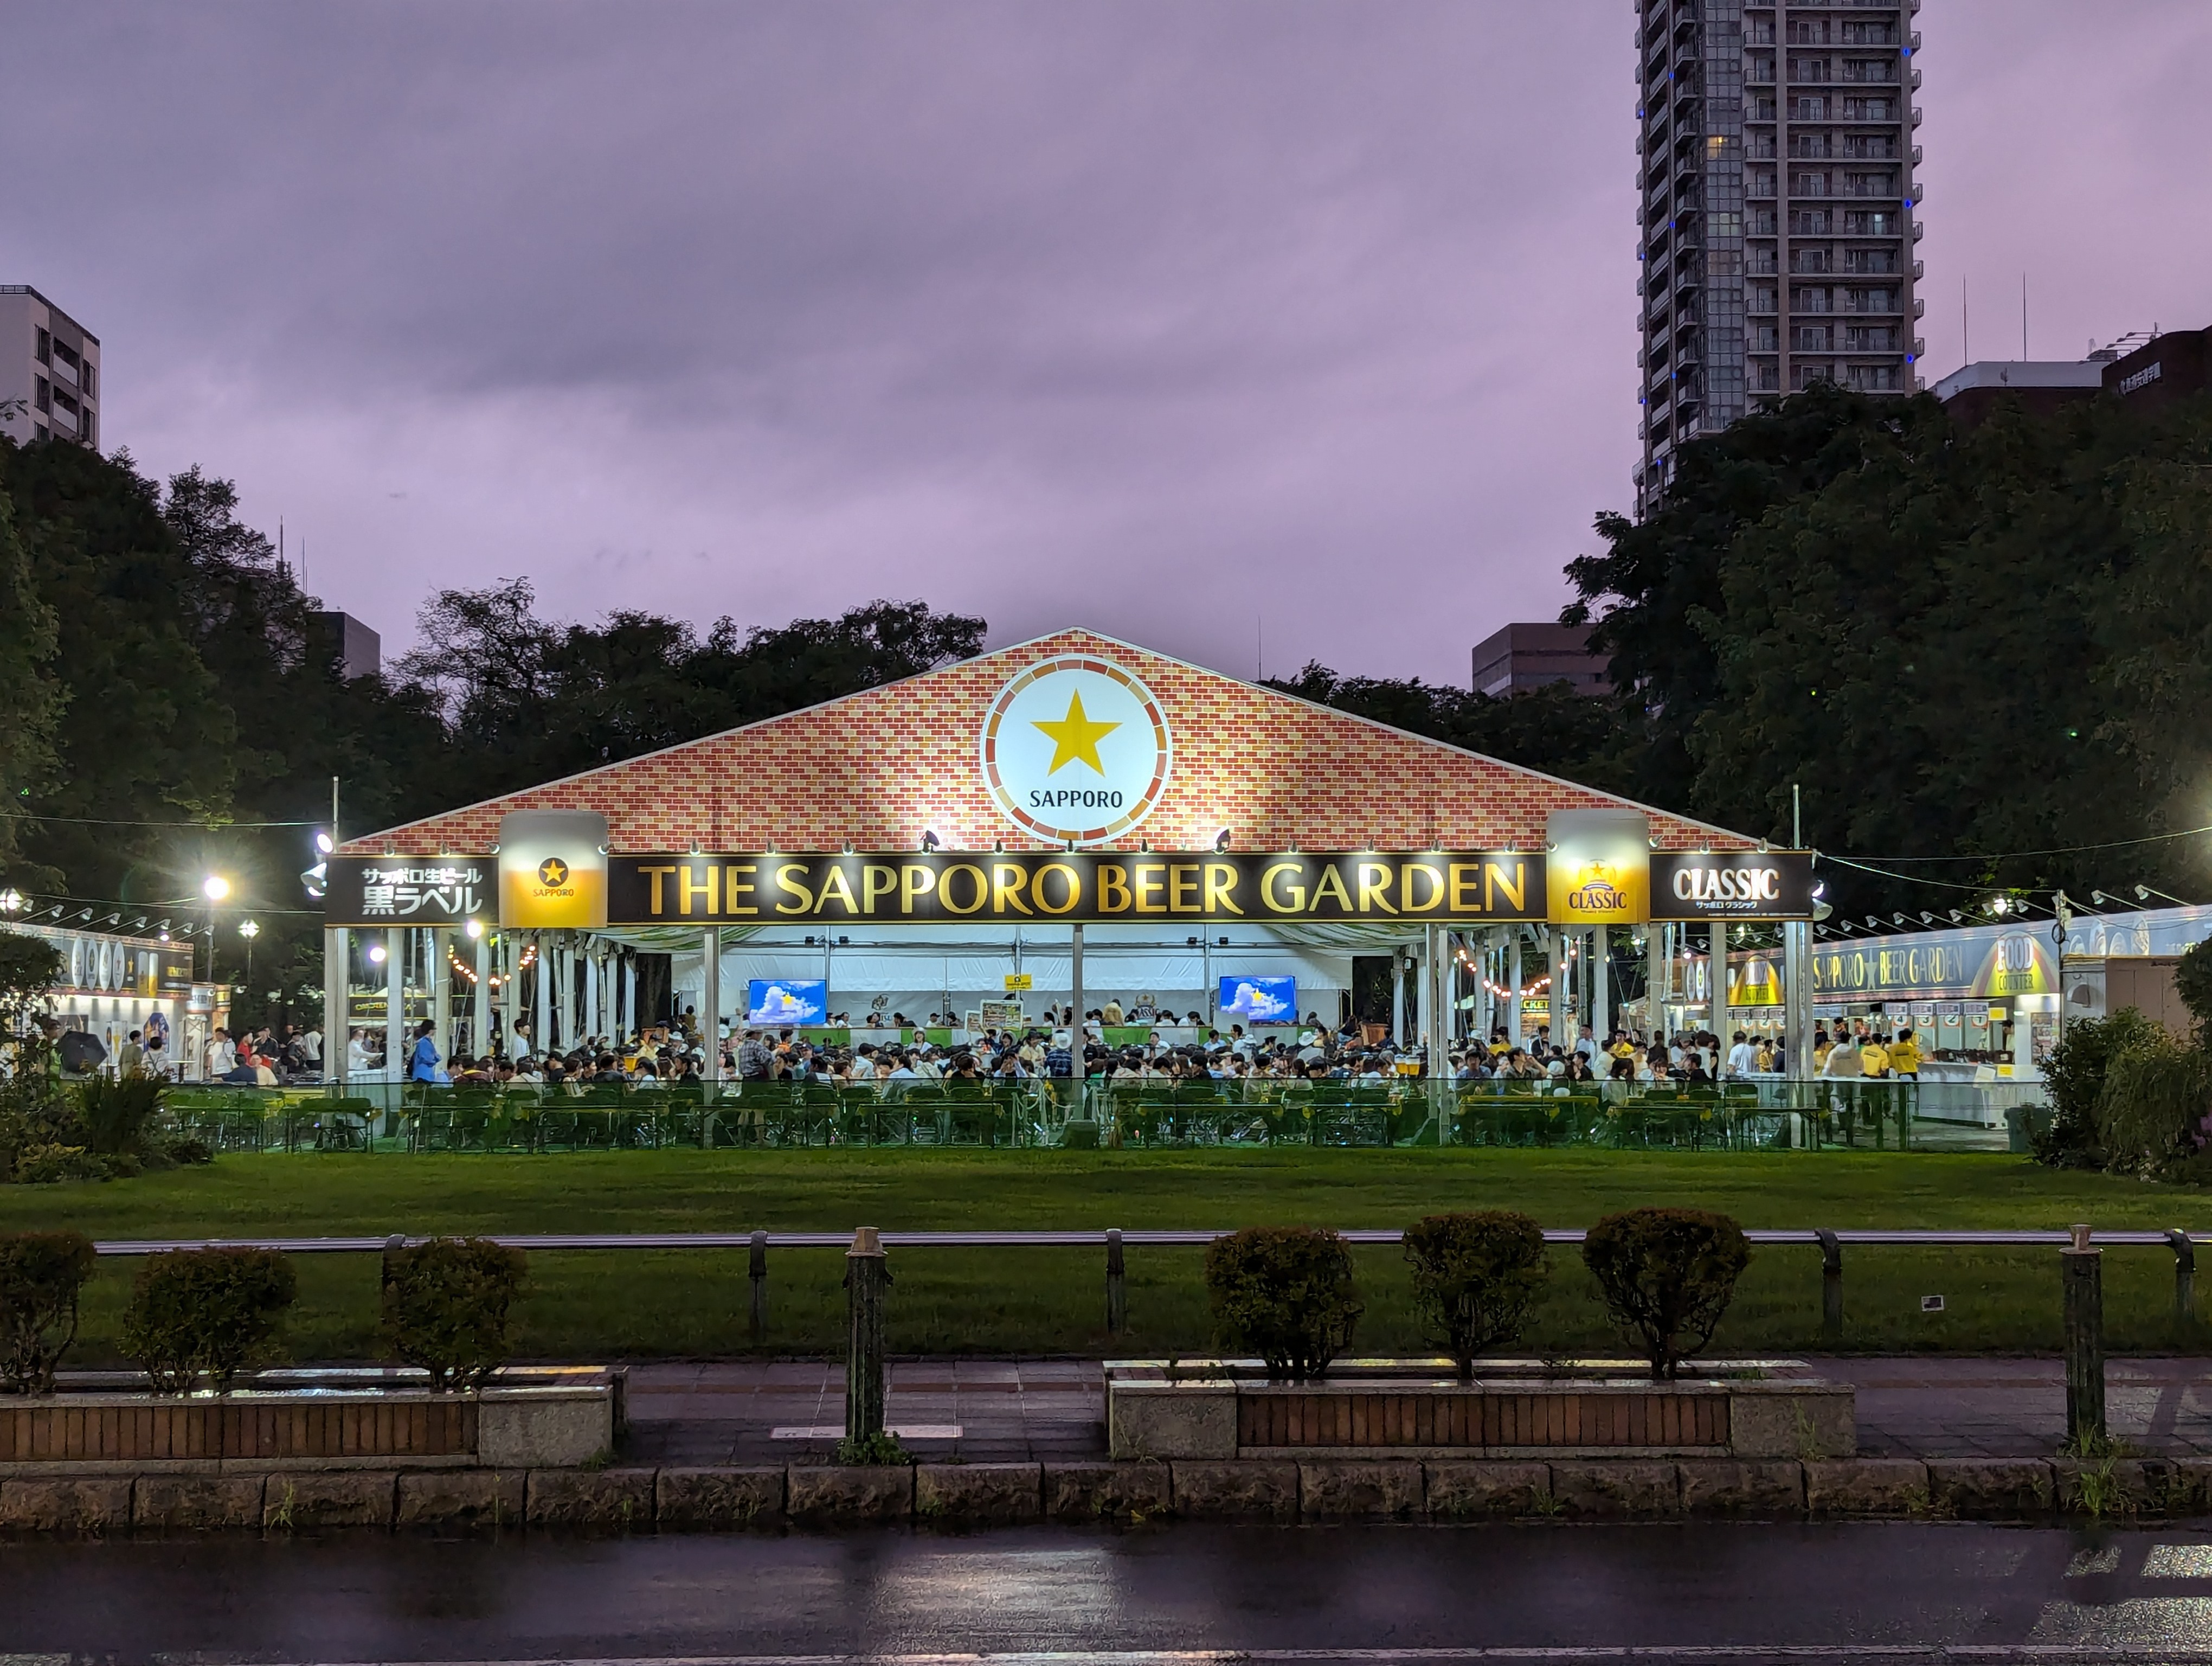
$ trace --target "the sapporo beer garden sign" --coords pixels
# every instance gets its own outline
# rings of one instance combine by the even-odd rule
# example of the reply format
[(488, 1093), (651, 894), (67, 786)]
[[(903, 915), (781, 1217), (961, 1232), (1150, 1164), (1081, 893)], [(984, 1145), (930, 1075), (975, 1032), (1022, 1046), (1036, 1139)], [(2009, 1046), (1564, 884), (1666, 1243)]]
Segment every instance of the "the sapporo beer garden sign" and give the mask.
[[(941, 851), (808, 854), (625, 854), (596, 858), (604, 864), (608, 926), (794, 921), (939, 922), (971, 920), (1347, 921), (1539, 922), (1548, 919), (1547, 856), (1532, 853), (1184, 853)], [(1810, 857), (1802, 852), (1735, 853), (1712, 857), (1664, 853), (1668, 882), (1650, 886), (1651, 919), (1803, 918), (1810, 912)], [(448, 923), (461, 917), (434, 906), (404, 918), (362, 911), (362, 888), (352, 871), (376, 866), (368, 858), (331, 863), (330, 924)], [(504, 912), (501, 923), (526, 927), (542, 923), (526, 907)]]

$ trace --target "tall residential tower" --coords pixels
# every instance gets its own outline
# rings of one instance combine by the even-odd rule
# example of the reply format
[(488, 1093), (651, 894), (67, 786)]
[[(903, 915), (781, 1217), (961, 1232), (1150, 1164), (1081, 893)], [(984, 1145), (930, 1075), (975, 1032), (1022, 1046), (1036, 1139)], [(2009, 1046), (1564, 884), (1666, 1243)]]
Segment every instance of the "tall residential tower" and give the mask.
[(1919, 87), (1913, 0), (1637, 0), (1640, 100), (1643, 462), (1637, 477), (1638, 509), (1649, 509), (1668, 479), (1680, 445), (1819, 380), (1876, 393), (1914, 392), (1922, 344), (1915, 337), (1918, 185), (1911, 93)]

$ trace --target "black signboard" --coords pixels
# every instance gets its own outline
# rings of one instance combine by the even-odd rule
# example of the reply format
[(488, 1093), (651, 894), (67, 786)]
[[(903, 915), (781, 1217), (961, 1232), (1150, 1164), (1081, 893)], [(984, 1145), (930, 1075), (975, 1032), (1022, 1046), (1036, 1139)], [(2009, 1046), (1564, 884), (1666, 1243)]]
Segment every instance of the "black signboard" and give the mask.
[(454, 926), (471, 917), (486, 917), (495, 904), (495, 860), (488, 857), (383, 857), (329, 859), (325, 885), (325, 925), (354, 927)]
[(1650, 918), (1660, 921), (1690, 921), (1716, 919), (1795, 920), (1809, 919), (1813, 910), (1813, 854), (1808, 851), (1735, 851), (1705, 853), (1653, 852), (1650, 858)]

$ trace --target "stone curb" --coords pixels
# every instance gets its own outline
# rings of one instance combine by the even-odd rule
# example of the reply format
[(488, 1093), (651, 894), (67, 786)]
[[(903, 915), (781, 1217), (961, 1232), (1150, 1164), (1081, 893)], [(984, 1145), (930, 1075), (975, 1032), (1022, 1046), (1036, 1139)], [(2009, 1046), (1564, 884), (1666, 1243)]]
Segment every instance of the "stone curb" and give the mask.
[(349, 1469), (249, 1474), (0, 1477), (0, 1535), (99, 1535), (147, 1532), (551, 1529), (601, 1533), (726, 1531), (905, 1524), (963, 1529), (1038, 1522), (1132, 1524), (1178, 1519), (1318, 1523), (1367, 1520), (1447, 1523), (1498, 1520), (1658, 1520), (1692, 1517), (2008, 1519), (2181, 1517), (2212, 1510), (2212, 1459), (2123, 1458), (2099, 1463), (2045, 1459), (1418, 1461), (1297, 1461), (1283, 1460), (811, 1465), (446, 1471)]

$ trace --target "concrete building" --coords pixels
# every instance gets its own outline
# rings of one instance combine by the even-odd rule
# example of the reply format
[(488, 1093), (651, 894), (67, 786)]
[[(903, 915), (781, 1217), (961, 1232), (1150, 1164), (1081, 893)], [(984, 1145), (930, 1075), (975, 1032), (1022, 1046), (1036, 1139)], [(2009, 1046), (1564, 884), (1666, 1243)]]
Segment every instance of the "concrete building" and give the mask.
[(0, 432), (24, 444), (52, 436), (97, 447), (100, 438), (100, 348), (99, 339), (31, 287), (0, 285)]
[(1823, 380), (1868, 392), (1908, 394), (1918, 386), (1917, 209), (1923, 192), (1915, 181), (1918, 34), (1909, 28), (1919, 2), (1706, 0), (1643, 0), (1637, 11), (1641, 216), (1638, 241), (1644, 460), (1636, 475), (1639, 510), (1654, 504), (1682, 443), (1721, 430), (1751, 410)]
[(1499, 699), (1556, 683), (1568, 683), (1578, 693), (1598, 695), (1609, 691), (1609, 660), (1589, 650), (1588, 627), (1543, 623), (1513, 623), (1500, 629), (1473, 649), (1472, 688), (1478, 692)]
[(378, 674), (380, 669), (380, 638), (379, 633), (362, 621), (342, 611), (317, 611), (314, 617), (324, 633), (322, 647), (345, 680)]
[(1956, 418), (1969, 427), (1984, 420), (2002, 403), (2015, 399), (2030, 415), (2048, 416), (2067, 404), (2105, 394), (2147, 409), (2204, 389), (2212, 380), (2212, 329), (2165, 333), (2154, 329), (2125, 337), (2077, 362), (1976, 362), (1940, 380), (1933, 391)]

